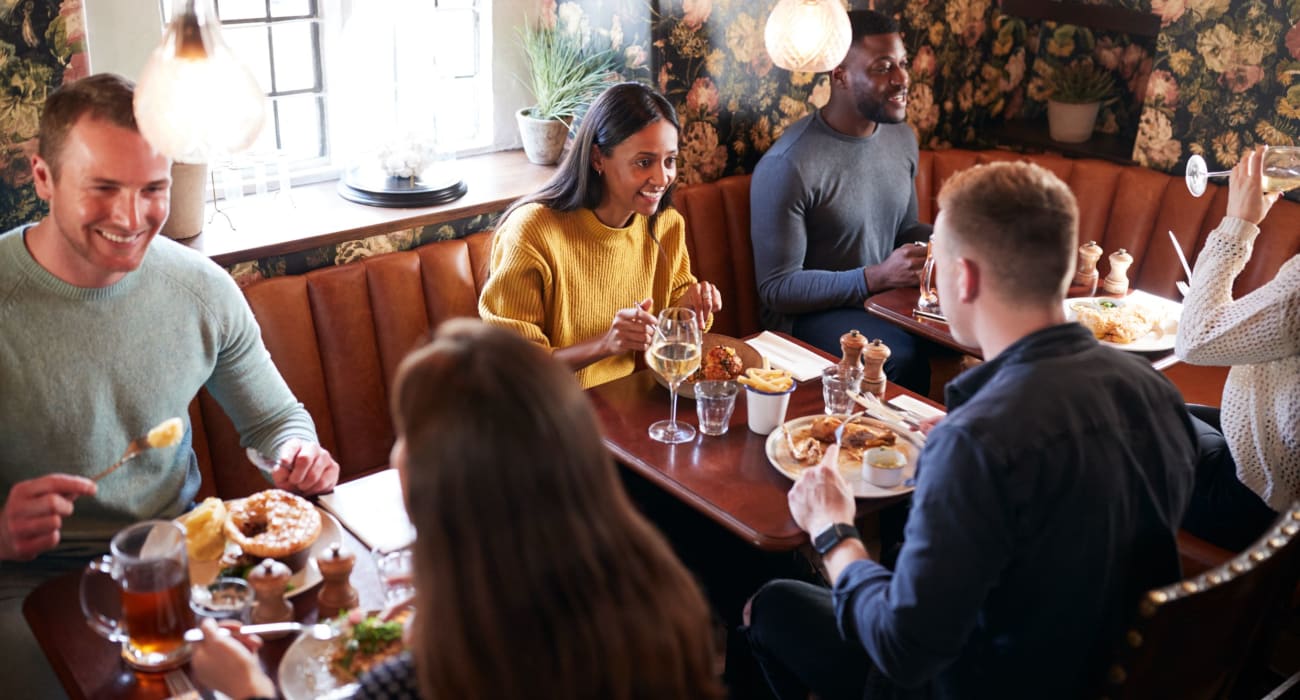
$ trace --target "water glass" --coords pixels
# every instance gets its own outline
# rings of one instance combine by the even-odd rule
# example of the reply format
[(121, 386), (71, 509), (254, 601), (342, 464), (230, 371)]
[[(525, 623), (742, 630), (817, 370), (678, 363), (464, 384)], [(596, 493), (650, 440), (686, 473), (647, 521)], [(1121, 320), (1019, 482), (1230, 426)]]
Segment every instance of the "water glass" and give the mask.
[(414, 594), (413, 563), (413, 554), (410, 548), (387, 552), (374, 551), (373, 555), (384, 594), (386, 605), (392, 605), (410, 599)]
[(826, 414), (846, 414), (852, 411), (854, 403), (851, 394), (861, 393), (862, 369), (859, 367), (850, 368), (840, 365), (833, 365), (824, 369), (822, 373), (822, 384), (824, 403), (824, 410)]
[(254, 599), (254, 592), (245, 579), (231, 577), (219, 577), (206, 586), (194, 585), (191, 590), (191, 607), (197, 615), (214, 619), (218, 621), (225, 620), (248, 622)]
[(739, 385), (732, 381), (707, 380), (695, 383), (695, 399), (700, 431), (705, 435), (718, 436), (727, 432), (739, 390)]

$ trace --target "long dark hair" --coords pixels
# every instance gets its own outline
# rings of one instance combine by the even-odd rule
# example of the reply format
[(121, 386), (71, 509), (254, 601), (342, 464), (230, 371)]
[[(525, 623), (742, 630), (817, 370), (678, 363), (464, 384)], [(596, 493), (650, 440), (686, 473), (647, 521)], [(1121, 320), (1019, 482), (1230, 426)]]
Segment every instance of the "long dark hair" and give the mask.
[(663, 539), (631, 505), (601, 440), (595, 417), (570, 370), (516, 333), (467, 319), (444, 322), (431, 344), (409, 355), (399, 369), (393, 397), (393, 414), (406, 451), (406, 505), (418, 533), (415, 546), (416, 618), (412, 644), (423, 695), (429, 698), (717, 698), (722, 692), (712, 669), (712, 646), (708, 607), (692, 579)]
[[(595, 99), (581, 121), (572, 146), (549, 181), (541, 189), (514, 202), (501, 217), (503, 223), (515, 209), (530, 203), (539, 203), (558, 211), (568, 212), (583, 208), (593, 209), (598, 206), (605, 192), (604, 180), (591, 164), (592, 147), (598, 148), (603, 155), (609, 156), (615, 147), (650, 124), (665, 119), (680, 133), (680, 127), (675, 110), (668, 100), (650, 87), (634, 82), (621, 82), (609, 87)], [(675, 178), (662, 197), (655, 215), (651, 217), (649, 228), (653, 237), (657, 215), (672, 204), (672, 195), (677, 182)]]

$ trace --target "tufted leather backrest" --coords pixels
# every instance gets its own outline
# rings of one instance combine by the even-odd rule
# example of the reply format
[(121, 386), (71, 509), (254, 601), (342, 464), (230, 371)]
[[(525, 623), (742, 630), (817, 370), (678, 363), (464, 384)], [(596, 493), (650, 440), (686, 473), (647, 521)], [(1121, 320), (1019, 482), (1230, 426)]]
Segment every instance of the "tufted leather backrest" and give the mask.
[[(248, 285), (244, 290), (272, 358), (292, 390), (313, 417), (322, 444), (336, 457), (342, 467), (341, 481), (385, 467), (394, 438), (387, 393), (403, 356), (430, 336), (433, 329), (448, 318), (477, 315), (477, 297), (486, 279), (492, 233), (487, 232), (293, 276), (278, 277)], [(190, 409), (195, 427), (195, 449), (205, 475), (202, 495), (241, 496), (265, 487), (266, 482), (245, 457), (232, 424), (206, 390)]]

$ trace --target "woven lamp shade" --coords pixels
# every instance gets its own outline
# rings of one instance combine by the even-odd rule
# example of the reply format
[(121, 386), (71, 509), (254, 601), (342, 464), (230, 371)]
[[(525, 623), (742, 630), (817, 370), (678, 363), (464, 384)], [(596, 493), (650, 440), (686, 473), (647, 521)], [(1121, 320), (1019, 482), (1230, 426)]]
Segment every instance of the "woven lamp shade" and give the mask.
[(806, 72), (823, 72), (831, 70), (842, 61), (848, 50), (851, 38), (851, 27), (847, 13), (838, 0), (780, 0), (768, 18), (765, 29), (765, 46), (775, 65), (791, 71)]

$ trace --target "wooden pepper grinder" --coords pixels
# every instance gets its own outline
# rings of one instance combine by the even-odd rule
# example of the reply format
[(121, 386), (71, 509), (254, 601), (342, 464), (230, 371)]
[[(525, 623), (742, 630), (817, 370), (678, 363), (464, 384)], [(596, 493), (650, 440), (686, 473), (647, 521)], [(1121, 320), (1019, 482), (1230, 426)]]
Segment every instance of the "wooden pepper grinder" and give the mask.
[(318, 594), (318, 607), (320, 619), (332, 618), (341, 611), (356, 608), (358, 604), (358, 593), (350, 583), (350, 578), (355, 562), (355, 555), (342, 549), (340, 544), (336, 542), (327, 549), (323, 556), (315, 558), (323, 579), (323, 584)]
[(1074, 286), (1086, 287), (1090, 290), (1088, 296), (1094, 295), (1098, 284), (1099, 276), (1097, 269), (1097, 264), (1103, 252), (1101, 247), (1094, 241), (1089, 241), (1078, 248), (1077, 269), (1073, 281)]
[(882, 366), (891, 354), (890, 348), (879, 339), (875, 339), (868, 344), (863, 352), (864, 362), (864, 374), (862, 382), (862, 389), (883, 399), (887, 380)]
[(1120, 248), (1109, 256), (1110, 270), (1103, 283), (1103, 290), (1110, 294), (1122, 296), (1128, 292), (1129, 282), (1126, 272), (1133, 262), (1132, 256), (1124, 249)]
[[(289, 621), (293, 619), (293, 609), (286, 597), (286, 587), (291, 574), (290, 568), (281, 562), (267, 558), (253, 568), (248, 575), (248, 581), (254, 590), (256, 601), (251, 614), (251, 622), (255, 624), (264, 623)], [(270, 638), (279, 635), (263, 635)]]
[(867, 342), (865, 338), (858, 330), (854, 329), (840, 336), (840, 343), (842, 351), (840, 366), (850, 369), (861, 368), (862, 353)]

